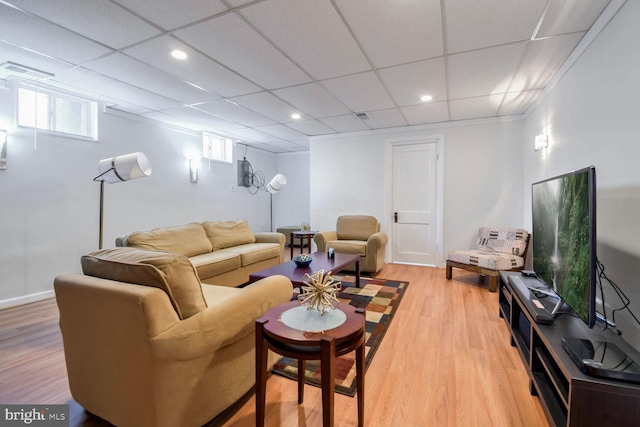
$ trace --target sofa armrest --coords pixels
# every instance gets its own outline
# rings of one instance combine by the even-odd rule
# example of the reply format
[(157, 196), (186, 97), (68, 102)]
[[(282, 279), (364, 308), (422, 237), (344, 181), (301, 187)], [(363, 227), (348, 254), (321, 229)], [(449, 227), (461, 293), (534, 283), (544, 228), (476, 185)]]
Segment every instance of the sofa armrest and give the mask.
[(388, 242), (388, 237), (386, 233), (378, 232), (370, 236), (367, 242), (367, 253), (372, 250), (375, 251), (379, 248), (384, 248)]
[(189, 318), (179, 322), (169, 329), (152, 338), (152, 352), (156, 358), (167, 360), (191, 360), (214, 352), (221, 348), (225, 347), (254, 332), (255, 328), (255, 320), (263, 316), (266, 311), (275, 306), (291, 300), (293, 288), (290, 280), (283, 276), (272, 276), (250, 284), (235, 295), (226, 299), (218, 305), (211, 305), (201, 312)]
[(286, 237), (283, 233), (275, 232), (259, 232), (257, 233), (253, 233), (255, 237), (257, 243), (277, 243), (279, 246), (279, 262), (281, 263), (285, 262), (284, 253), (284, 249), (286, 241)]
[(316, 244), (318, 252), (327, 252), (327, 241), (337, 240), (337, 231), (323, 231), (315, 234), (314, 237), (314, 241)]
[(286, 237), (284, 234), (276, 232), (259, 232), (257, 233), (253, 233), (257, 243), (278, 243), (284, 247), (286, 241)]

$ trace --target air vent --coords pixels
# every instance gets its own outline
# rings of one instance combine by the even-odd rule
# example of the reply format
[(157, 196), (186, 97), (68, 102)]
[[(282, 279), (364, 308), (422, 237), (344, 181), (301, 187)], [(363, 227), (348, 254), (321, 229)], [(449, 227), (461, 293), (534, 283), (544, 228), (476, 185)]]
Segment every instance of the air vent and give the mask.
[(360, 112), (353, 114), (359, 119), (364, 120), (368, 120), (369, 118), (368, 114), (364, 112)]
[(9, 77), (16, 77), (25, 79), (36, 80), (40, 80), (48, 78), (53, 77), (53, 74), (22, 65), (7, 61), (1, 64), (0, 65), (0, 78), (5, 79)]

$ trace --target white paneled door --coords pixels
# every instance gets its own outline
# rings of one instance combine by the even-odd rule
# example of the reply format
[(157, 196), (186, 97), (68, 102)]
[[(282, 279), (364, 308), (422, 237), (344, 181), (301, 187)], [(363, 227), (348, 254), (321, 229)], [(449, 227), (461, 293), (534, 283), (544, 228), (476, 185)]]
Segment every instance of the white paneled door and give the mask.
[(434, 141), (404, 145), (394, 145), (392, 150), (393, 172), (392, 187), (392, 200), (393, 218), (392, 257), (394, 263), (405, 263), (425, 265), (437, 265), (437, 241), (436, 237), (437, 229), (437, 145)]

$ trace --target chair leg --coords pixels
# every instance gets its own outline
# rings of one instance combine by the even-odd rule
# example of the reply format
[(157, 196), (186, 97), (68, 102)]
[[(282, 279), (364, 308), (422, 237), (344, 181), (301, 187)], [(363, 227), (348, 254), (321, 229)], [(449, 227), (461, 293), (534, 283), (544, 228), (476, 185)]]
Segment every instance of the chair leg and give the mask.
[(446, 279), (450, 280), (452, 277), (452, 265), (451, 267), (448, 263), (446, 266)]
[(488, 288), (490, 292), (496, 292), (497, 290), (497, 286), (498, 278), (497, 276), (489, 275), (487, 276), (488, 280)]

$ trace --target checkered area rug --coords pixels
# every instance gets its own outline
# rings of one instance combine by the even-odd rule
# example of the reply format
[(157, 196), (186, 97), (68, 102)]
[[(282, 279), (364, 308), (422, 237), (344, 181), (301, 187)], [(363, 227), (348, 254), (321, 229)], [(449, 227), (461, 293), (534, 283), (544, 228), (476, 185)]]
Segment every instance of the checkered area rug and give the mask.
[[(366, 329), (365, 372), (368, 367), (390, 324), (397, 308), (409, 284), (408, 282), (370, 278), (361, 278), (360, 288), (355, 288), (355, 276), (342, 276), (335, 274), (333, 278), (342, 282), (342, 290), (337, 297), (342, 301), (357, 308), (366, 307)], [(353, 397), (356, 393), (356, 378), (355, 351), (336, 358), (335, 370), (336, 374), (336, 392)], [(284, 357), (275, 364), (272, 372), (297, 381), (297, 360)], [(321, 383), (320, 368), (320, 361), (308, 360), (306, 364), (306, 383), (320, 387)]]

